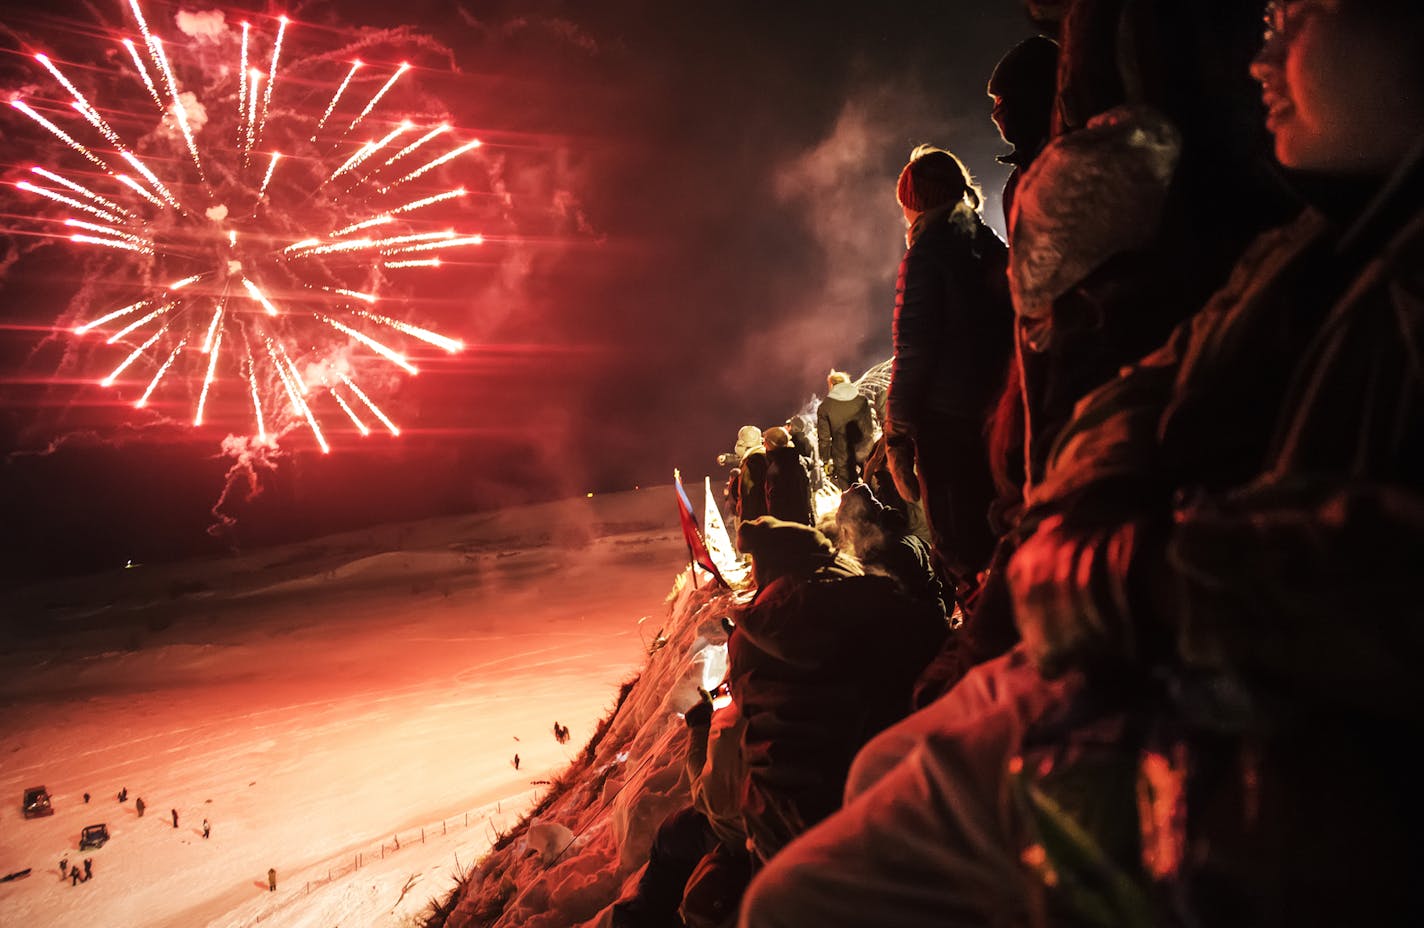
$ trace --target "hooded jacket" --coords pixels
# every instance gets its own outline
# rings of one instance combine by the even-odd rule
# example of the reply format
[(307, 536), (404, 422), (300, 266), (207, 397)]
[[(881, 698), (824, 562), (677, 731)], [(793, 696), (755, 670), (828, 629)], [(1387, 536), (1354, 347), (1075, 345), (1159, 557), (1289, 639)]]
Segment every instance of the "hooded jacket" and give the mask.
[(831, 465), (831, 477), (842, 490), (858, 479), (860, 467), (868, 457), (875, 438), (876, 420), (869, 401), (860, 394), (852, 382), (837, 383), (819, 405), (817, 415), (817, 437), (821, 462)]
[(946, 624), (935, 608), (908, 600), (888, 577), (864, 575), (853, 559), (837, 554), (828, 539), (815, 529), (768, 518), (742, 526), (738, 545), (752, 556), (761, 588), (741, 616), (729, 641), (730, 687), (746, 723), (742, 753), (748, 766), (746, 813), (749, 831), (763, 853), (795, 834), (778, 833), (785, 822), (808, 827), (838, 808), (852, 758), (869, 738), (908, 713), (915, 678), (947, 636)]

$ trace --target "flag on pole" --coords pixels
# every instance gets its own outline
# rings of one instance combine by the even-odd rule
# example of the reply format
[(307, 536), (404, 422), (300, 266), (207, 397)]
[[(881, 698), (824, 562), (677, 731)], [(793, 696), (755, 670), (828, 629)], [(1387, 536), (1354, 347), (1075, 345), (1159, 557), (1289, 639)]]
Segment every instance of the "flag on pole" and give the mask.
[(679, 470), (675, 469), (674, 479), (681, 525), (692, 563), (701, 567), (709, 573), (723, 586), (728, 586), (708, 551), (691, 504), (683, 486)]
[(703, 537), (713, 562), (717, 565), (724, 581), (734, 588), (742, 588), (749, 572), (747, 565), (736, 552), (722, 518), (710, 484), (710, 476), (704, 479), (704, 518)]

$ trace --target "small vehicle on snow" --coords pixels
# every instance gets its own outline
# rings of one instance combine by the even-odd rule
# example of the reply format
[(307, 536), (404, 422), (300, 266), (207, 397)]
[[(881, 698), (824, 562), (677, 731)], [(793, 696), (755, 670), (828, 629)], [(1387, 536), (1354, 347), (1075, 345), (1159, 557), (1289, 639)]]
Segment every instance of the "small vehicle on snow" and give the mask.
[(100, 848), (111, 838), (106, 825), (101, 823), (85, 826), (82, 831), (78, 849), (81, 851), (93, 848)]
[(22, 808), (25, 819), (46, 816), (54, 814), (50, 795), (44, 785), (25, 789), (23, 796)]

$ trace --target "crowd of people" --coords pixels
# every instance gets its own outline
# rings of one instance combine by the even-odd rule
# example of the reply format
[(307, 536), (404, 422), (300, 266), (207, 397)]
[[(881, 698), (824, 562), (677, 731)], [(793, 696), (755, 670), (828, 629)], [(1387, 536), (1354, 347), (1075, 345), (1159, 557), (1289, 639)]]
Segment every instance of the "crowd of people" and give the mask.
[[(1007, 52), (987, 81), (992, 120), (1013, 150), (1004, 198), (1007, 244), (988, 228), (970, 171), (945, 148), (915, 148), (893, 190), (907, 227), (891, 322), (895, 355), (882, 410), (833, 370), (815, 426), (742, 428), (727, 492), (738, 548), (754, 569), (755, 597), (727, 619), (731, 704), (715, 709), (711, 692), (687, 711), (689, 804), (662, 824), (640, 883), (613, 907), (613, 926), (1228, 925), (1419, 924), (1424, 906), (1411, 883), (1418, 816), (1407, 757), (1423, 695), (1411, 663), (1424, 635), (1415, 586), (1424, 564), (1424, 11), (1418, 0), (1075, 0), (1026, 4), (1038, 33)], [(821, 521), (807, 501), (827, 483), (840, 494), (839, 513)]]

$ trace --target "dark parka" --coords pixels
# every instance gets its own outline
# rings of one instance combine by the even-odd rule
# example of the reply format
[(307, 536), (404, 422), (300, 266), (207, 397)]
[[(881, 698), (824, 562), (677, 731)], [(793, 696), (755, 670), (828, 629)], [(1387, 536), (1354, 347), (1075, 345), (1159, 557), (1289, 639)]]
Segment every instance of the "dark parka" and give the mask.
[(766, 513), (782, 520), (814, 526), (815, 514), (810, 470), (810, 462), (799, 454), (794, 446), (788, 445), (766, 451), (767, 469), (765, 479)]
[(765, 860), (800, 833), (840, 807), (848, 767), (859, 748), (873, 735), (908, 714), (914, 680), (947, 635), (945, 621), (934, 607), (908, 601), (888, 577), (864, 575), (853, 559), (835, 553), (830, 541), (813, 529), (768, 518), (741, 528), (739, 547), (753, 554), (759, 580), (771, 578), (741, 615), (728, 644), (732, 694), (744, 717), (743, 755), (749, 769), (743, 815), (758, 854)]
[(875, 419), (869, 401), (859, 393), (853, 384), (848, 382), (833, 386), (819, 405), (817, 415), (817, 436), (820, 460), (829, 470), (828, 475), (839, 490), (845, 490), (860, 477), (860, 468), (868, 456), (874, 441)]
[(989, 508), (996, 495), (984, 433), (985, 422), (1001, 385), (1013, 342), (1013, 314), (1008, 298), (1005, 246), (974, 209), (963, 203), (922, 214), (912, 233), (913, 240), (900, 265), (893, 325), (894, 358), (887, 398), (886, 442), (891, 446), (911, 445), (937, 558), (957, 572), (971, 573), (986, 564), (995, 542), (988, 523)]
[(769, 462), (763, 449), (755, 449), (748, 453), (742, 460), (739, 467), (737, 501), (737, 516), (740, 521), (746, 522), (767, 514), (766, 476)]

